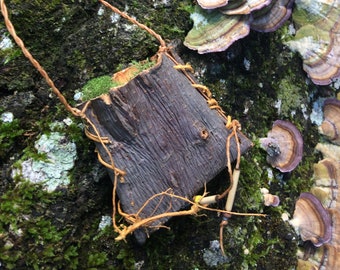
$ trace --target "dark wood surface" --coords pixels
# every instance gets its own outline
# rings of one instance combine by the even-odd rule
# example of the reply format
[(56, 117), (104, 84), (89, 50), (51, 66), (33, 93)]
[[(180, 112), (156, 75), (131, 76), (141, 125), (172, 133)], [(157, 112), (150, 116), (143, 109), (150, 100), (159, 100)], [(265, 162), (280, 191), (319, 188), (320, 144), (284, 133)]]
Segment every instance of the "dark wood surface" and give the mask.
[[(104, 95), (90, 101), (85, 114), (95, 125), (102, 137), (108, 137), (110, 141), (108, 146), (117, 167), (127, 172), (124, 183), (118, 183), (117, 191), (123, 210), (128, 213), (136, 213), (149, 197), (155, 194), (165, 191), (171, 188), (175, 194), (191, 199), (202, 187), (226, 167), (226, 139), (229, 133), (225, 126), (224, 120), (216, 111), (209, 108), (206, 100), (191, 84), (181, 71), (173, 69), (174, 63), (164, 54), (160, 54), (160, 58), (157, 64), (149, 70), (143, 72), (120, 88), (110, 90), (109, 94)], [(186, 205), (183, 201), (168, 197), (152, 201), (140, 214), (142, 218), (169, 211), (177, 211)], [(250, 147), (251, 143), (244, 135), (240, 133), (242, 153)], [(96, 143), (97, 148), (102, 157), (109, 164), (110, 160), (100, 143)], [(236, 145), (232, 139), (231, 150), (232, 159), (236, 159)], [(136, 232), (137, 241), (143, 242), (145, 236), (144, 232)], [(164, 223), (167, 219), (162, 219), (159, 223)], [(89, 128), (90, 133), (95, 133)]]

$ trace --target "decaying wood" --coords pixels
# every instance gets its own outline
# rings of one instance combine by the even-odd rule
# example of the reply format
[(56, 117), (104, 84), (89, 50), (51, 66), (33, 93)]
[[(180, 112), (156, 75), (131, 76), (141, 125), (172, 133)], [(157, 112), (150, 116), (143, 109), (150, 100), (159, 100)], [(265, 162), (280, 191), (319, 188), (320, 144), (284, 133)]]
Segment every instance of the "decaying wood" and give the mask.
[[(102, 137), (107, 137), (109, 143), (106, 144), (111, 154), (117, 168), (125, 171), (124, 182), (119, 182), (117, 188), (118, 197), (125, 213), (137, 213), (146, 201), (155, 194), (171, 189), (174, 194), (184, 197), (191, 198), (209, 181), (226, 167), (226, 139), (230, 131), (225, 128), (225, 119), (207, 105), (207, 101), (192, 85), (182, 72), (174, 69), (174, 62), (163, 53), (158, 53), (158, 63), (152, 68), (143, 72), (123, 86), (110, 90), (110, 92), (88, 102), (85, 114), (95, 126)], [(159, 197), (151, 201), (139, 213), (139, 217), (143, 218), (164, 212), (177, 211), (186, 206), (184, 201), (169, 197)], [(110, 158), (100, 142), (96, 142), (98, 151), (105, 162), (110, 163)], [(241, 152), (246, 151), (252, 143), (240, 132)], [(231, 140), (231, 155), (233, 161), (237, 155), (235, 141)], [(136, 231), (135, 235), (138, 241), (143, 242), (146, 231)], [(156, 226), (164, 223), (167, 219), (163, 219), (156, 223), (151, 225)], [(90, 133), (96, 134), (92, 128), (88, 127)], [(115, 178), (111, 170), (111, 178)], [(84, 108), (84, 103), (79, 108)]]

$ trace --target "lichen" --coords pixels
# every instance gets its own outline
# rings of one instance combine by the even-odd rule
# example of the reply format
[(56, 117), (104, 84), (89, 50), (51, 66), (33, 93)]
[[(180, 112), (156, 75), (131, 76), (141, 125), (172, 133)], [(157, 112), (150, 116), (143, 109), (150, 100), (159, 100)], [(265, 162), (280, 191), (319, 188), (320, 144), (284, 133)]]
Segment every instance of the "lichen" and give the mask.
[(203, 259), (206, 265), (210, 267), (215, 267), (219, 265), (226, 264), (231, 260), (229, 257), (222, 254), (221, 251), (220, 247), (219, 242), (218, 240), (214, 240), (210, 242), (210, 244), (209, 248), (207, 248), (203, 249)]
[(20, 163), (20, 170), (16, 168), (13, 172), (13, 176), (21, 175), (23, 177), (34, 183), (43, 183), (48, 191), (54, 191), (59, 186), (66, 186), (69, 184), (70, 180), (66, 173), (74, 166), (74, 162), (77, 156), (76, 150), (76, 146), (74, 143), (67, 140), (66, 136), (57, 132), (53, 132), (49, 135), (43, 134), (35, 144), (38, 154), (44, 154), (45, 156), (44, 160), (36, 160), (31, 158)]

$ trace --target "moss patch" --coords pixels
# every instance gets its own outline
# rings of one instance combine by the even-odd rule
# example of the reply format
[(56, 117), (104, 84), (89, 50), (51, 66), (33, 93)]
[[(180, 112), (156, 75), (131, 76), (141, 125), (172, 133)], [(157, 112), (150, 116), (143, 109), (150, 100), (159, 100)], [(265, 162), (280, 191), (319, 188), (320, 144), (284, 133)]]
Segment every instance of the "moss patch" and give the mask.
[(112, 77), (106, 75), (95, 78), (91, 80), (85, 85), (83, 86), (82, 91), (83, 95), (82, 99), (85, 101), (99, 96), (102, 94), (107, 93), (111, 88), (120, 86), (125, 83), (137, 76), (141, 72), (150, 68), (155, 64), (155, 62), (148, 59), (143, 61), (132, 61), (131, 65), (128, 68), (118, 72)]
[(110, 76), (104, 75), (105, 76), (98, 77), (91, 80), (82, 88), (83, 98), (84, 101), (87, 100), (100, 96), (101, 94), (108, 93), (109, 89), (115, 86)]
[(17, 139), (23, 135), (24, 131), (21, 127), (19, 119), (15, 119), (11, 122), (7, 123), (8, 122), (2, 122), (0, 119), (0, 161), (2, 161), (7, 155), (13, 151), (15, 144), (16, 139)]
[(17, 268), (18, 265), (23, 264), (32, 269), (40, 269), (41, 265), (60, 265), (61, 267), (70, 267), (70, 269), (75, 269), (75, 264), (73, 256), (57, 247), (64, 238), (67, 233), (67, 228), (62, 229), (58, 229), (53, 225), (53, 221), (47, 217), (46, 209), (46, 205), (51, 204), (60, 195), (57, 193), (47, 193), (38, 185), (33, 185), (25, 181), (17, 181), (15, 188), (7, 192), (0, 197), (0, 239), (1, 243), (0, 248), (0, 260), (7, 269)]

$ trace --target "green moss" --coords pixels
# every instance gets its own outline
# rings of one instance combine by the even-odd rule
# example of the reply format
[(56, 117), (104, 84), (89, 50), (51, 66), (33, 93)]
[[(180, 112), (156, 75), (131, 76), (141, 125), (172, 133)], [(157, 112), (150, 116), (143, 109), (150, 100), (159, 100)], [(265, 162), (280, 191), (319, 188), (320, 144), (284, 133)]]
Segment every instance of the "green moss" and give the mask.
[[(15, 186), (0, 197), (0, 262), (5, 269), (113, 269), (133, 269), (135, 261), (133, 251), (130, 244), (123, 242), (114, 242), (115, 233), (109, 225), (104, 231), (98, 232), (98, 225), (100, 218), (100, 213), (86, 212), (86, 217), (84, 221), (84, 213), (76, 206), (71, 216), (68, 215), (70, 208), (74, 207), (75, 201), (70, 190), (66, 197), (62, 192), (47, 193), (43, 190), (41, 185), (35, 185), (18, 178)], [(86, 201), (87, 207), (94, 207), (90, 201)]]
[(16, 48), (0, 49), (0, 59), (3, 59), (3, 65), (5, 65), (7, 64), (21, 55), (22, 55), (22, 51), (19, 48), (15, 47)]
[(73, 66), (75, 62), (76, 64), (78, 69), (86, 69), (87, 63), (86, 54), (77, 49), (73, 50), (71, 55), (70, 55), (66, 61), (68, 66)]
[(304, 100), (307, 98), (302, 96), (303, 92), (301, 91), (300, 87), (296, 85), (292, 79), (293, 78), (285, 77), (283, 79), (279, 81), (278, 85), (278, 89), (277, 97), (281, 104), (279, 111), (284, 117), (288, 117), (292, 116), (292, 113), (296, 112), (297, 109), (300, 109), (301, 104), (305, 104)]
[(120, 249), (120, 250), (117, 256), (117, 259), (121, 260), (123, 264), (126, 269), (132, 269), (135, 263), (135, 260), (131, 249), (126, 248), (124, 249)]
[[(4, 194), (0, 197), (0, 259), (2, 266), (8, 269), (21, 269), (22, 267), (32, 269), (79, 269), (79, 250), (81, 246), (81, 242), (78, 243), (69, 238), (73, 233), (70, 226), (64, 223), (58, 227), (58, 216), (55, 216), (47, 209), (63, 202), (61, 199), (62, 194), (57, 192), (49, 193), (44, 191), (41, 185), (34, 185), (21, 179), (17, 179), (15, 187)], [(105, 254), (98, 252), (93, 252), (95, 253), (85, 258), (88, 259), (88, 266), (98, 266), (106, 260)], [(87, 265), (83, 262), (82, 270)]]
[(137, 71), (133, 73), (133, 77), (137, 75), (144, 70), (146, 70), (154, 66), (156, 62), (148, 58), (149, 59), (147, 59), (143, 61), (136, 61), (134, 60), (131, 62), (131, 66), (135, 67), (137, 70)]
[(309, 191), (313, 184), (314, 183), (313, 178), (313, 164), (319, 160), (319, 156), (314, 153), (309, 154), (307, 151), (304, 156), (302, 161), (294, 171), (294, 175), (289, 180), (284, 187), (284, 193), (286, 196), (285, 204), (286, 203), (292, 208), (294, 205), (296, 200), (301, 192), (305, 192)]
[[(174, 1), (174, 5), (172, 5), (171, 12), (172, 16), (168, 16), (170, 10), (165, 8), (158, 8), (148, 19), (148, 23), (152, 29), (154, 29), (157, 33), (161, 34), (163, 38), (171, 40), (175, 38), (179, 38), (183, 40), (186, 34), (189, 29), (191, 22), (189, 18), (190, 16), (190, 10), (194, 10), (194, 6), (191, 1), (186, 0), (184, 1)], [(173, 20), (174, 17), (181, 18), (178, 20)], [(140, 8), (141, 3), (140, 1), (139, 8)], [(143, 13), (138, 12), (139, 15)]]
[(115, 86), (110, 76), (106, 75), (103, 76), (99, 77), (98, 77), (91, 80), (82, 88), (83, 98), (83, 100), (88, 100), (99, 96), (102, 94), (107, 93), (110, 89), (111, 88)]
[[(65, 229), (58, 229), (47, 216), (46, 218), (45, 207), (54, 202), (60, 193), (48, 193), (44, 191), (40, 185), (34, 185), (20, 179), (17, 179), (16, 185), (14, 189), (8, 191), (0, 197), (0, 235), (2, 236), (0, 240), (0, 260), (7, 269), (16, 268), (19, 259), (24, 261), (26, 266), (33, 269), (41, 269), (41, 265), (57, 264), (59, 270), (66, 266), (75, 269), (69, 266), (75, 262), (67, 259), (63, 251), (57, 248), (57, 247), (69, 230)], [(20, 245), (20, 249), (15, 245)]]
[[(83, 98), (84, 101), (100, 96), (101, 94), (108, 93), (108, 92), (111, 88), (120, 86), (122, 83), (114, 81), (110, 76), (106, 75), (92, 79), (82, 88)], [(144, 61), (132, 61), (131, 66), (129, 67), (137, 69), (131, 74), (129, 74), (129, 80), (133, 79), (136, 76), (141, 72), (154, 66), (155, 62), (148, 59)]]
[(8, 155), (11, 149), (15, 143), (16, 139), (21, 136), (24, 132), (24, 131), (21, 127), (20, 121), (18, 119), (14, 119), (13, 121), (8, 123), (6, 122), (1, 122), (0, 120), (0, 160)]
[(104, 266), (108, 259), (107, 254), (103, 252), (99, 252), (90, 254), (89, 253), (87, 265), (89, 267), (93, 267)]
[(179, 5), (178, 10), (181, 10), (187, 12), (188, 14), (192, 14), (195, 10), (195, 6), (193, 5), (191, 1), (180, 1)]

